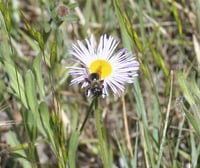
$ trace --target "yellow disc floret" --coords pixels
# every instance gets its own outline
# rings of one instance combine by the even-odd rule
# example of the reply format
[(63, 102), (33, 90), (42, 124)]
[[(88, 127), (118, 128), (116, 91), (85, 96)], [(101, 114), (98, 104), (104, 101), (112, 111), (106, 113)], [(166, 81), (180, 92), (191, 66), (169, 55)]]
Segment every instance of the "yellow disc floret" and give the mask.
[(90, 73), (98, 73), (101, 79), (103, 79), (109, 76), (112, 72), (112, 68), (111, 64), (107, 61), (102, 59), (98, 59), (98, 60), (93, 61), (90, 65), (89, 69)]

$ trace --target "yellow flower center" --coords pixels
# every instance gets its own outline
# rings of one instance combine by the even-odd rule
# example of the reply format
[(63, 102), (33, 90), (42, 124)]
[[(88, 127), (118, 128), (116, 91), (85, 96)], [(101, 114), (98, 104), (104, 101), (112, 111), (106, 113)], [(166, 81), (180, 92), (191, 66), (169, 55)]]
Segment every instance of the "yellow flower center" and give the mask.
[(99, 59), (97, 60), (96, 60), (93, 62), (91, 64), (89, 68), (90, 73), (97, 73), (100, 77), (102, 79), (106, 78), (108, 76), (112, 73), (112, 67), (110, 63), (105, 60)]

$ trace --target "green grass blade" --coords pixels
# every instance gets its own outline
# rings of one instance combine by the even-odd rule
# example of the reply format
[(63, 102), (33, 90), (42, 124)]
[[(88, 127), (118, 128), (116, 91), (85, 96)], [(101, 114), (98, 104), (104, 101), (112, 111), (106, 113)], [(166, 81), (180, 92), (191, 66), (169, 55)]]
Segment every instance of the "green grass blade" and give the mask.
[[(144, 144), (144, 152), (146, 157), (148, 156), (148, 158), (146, 158), (146, 162), (146, 166), (155, 167), (154, 156), (153, 148), (151, 142), (149, 133), (148, 128), (148, 123), (146, 113), (144, 102), (141, 91), (139, 84), (137, 80), (135, 80), (134, 87), (134, 93), (136, 100), (137, 105), (137, 109), (138, 117), (142, 119), (141, 124), (140, 122), (141, 136), (144, 136), (140, 138), (144, 139), (143, 146)], [(150, 162), (150, 163), (147, 162), (151, 161)]]
[(120, 156), (121, 157), (122, 157), (124, 165), (125, 168), (130, 168), (128, 166), (128, 162), (125, 156), (125, 154), (123, 150), (122, 145), (120, 143), (118, 138), (116, 134), (114, 134), (115, 139), (118, 147), (119, 148)]
[(190, 91), (190, 89), (187, 85), (186, 78), (183, 73), (180, 72), (178, 73), (177, 74), (178, 81), (182, 91), (185, 98), (189, 103), (191, 106), (195, 105), (195, 102), (193, 97)]
[(50, 61), (51, 67), (53, 67), (57, 60), (57, 39), (55, 36), (54, 41), (52, 44), (51, 48)]
[(9, 61), (4, 61), (4, 65), (5, 69), (8, 74), (10, 82), (10, 85), (13, 90), (15, 95), (20, 99), (25, 107), (27, 107), (27, 102), (26, 100), (24, 84), (22, 76), (15, 68), (15, 66), (11, 61), (7, 62)]
[(32, 26), (30, 25), (25, 16), (22, 11), (21, 14), (21, 15), (24, 22), (27, 30), (31, 37), (38, 42), (39, 45), (41, 50), (45, 49), (44, 48), (44, 42), (42, 34), (39, 30), (37, 30)]
[(183, 35), (183, 31), (181, 19), (179, 17), (177, 8), (174, 3), (175, 3), (174, 0), (172, 0), (172, 11), (175, 19), (178, 26), (178, 28), (179, 36), (182, 37)]
[(69, 144), (69, 149), (68, 153), (69, 161), (69, 167), (72, 168), (76, 168), (76, 153), (78, 145), (80, 133), (79, 131), (74, 131), (71, 136)]
[(169, 116), (171, 107), (172, 98), (172, 94), (173, 78), (173, 70), (171, 73), (171, 80), (170, 91), (169, 100), (168, 104), (167, 109), (165, 120), (163, 131), (163, 133), (160, 146), (159, 155), (158, 154), (157, 168), (159, 168), (161, 166), (162, 158), (164, 150), (164, 145), (166, 141), (166, 134), (169, 120)]
[(120, 9), (120, 5), (119, 0), (113, 0), (113, 2), (115, 10), (118, 20), (120, 26), (122, 30), (122, 32), (127, 32), (131, 38), (132, 38), (135, 43), (135, 44), (140, 52), (144, 52), (143, 51), (142, 47), (143, 48), (138, 36), (136, 31), (134, 29), (129, 21), (129, 20), (125, 14), (125, 12)]
[[(11, 10), (10, 11), (9, 1), (6, 1), (6, 5), (5, 14), (5, 22), (6, 24), (7, 32), (10, 32), (11, 28), (11, 18), (10, 14)], [(0, 5), (1, 5), (1, 4), (0, 3)]]
[(198, 118), (197, 118), (194, 116), (192, 114), (188, 109), (184, 108), (184, 111), (187, 117), (194, 129), (200, 141), (200, 127), (199, 123)]
[(38, 108), (38, 104), (36, 96), (36, 89), (34, 76), (31, 70), (28, 70), (25, 77), (25, 89), (27, 101), (28, 105), (30, 109), (33, 113), (37, 113), (36, 112)]
[(154, 61), (163, 71), (166, 77), (170, 76), (169, 75), (169, 71), (168, 68), (167, 68), (163, 58), (162, 57), (150, 43), (149, 46), (149, 47), (151, 51)]
[(48, 107), (46, 103), (45, 102), (41, 102), (39, 105), (39, 111), (41, 122), (45, 130), (46, 134), (47, 134), (49, 139), (51, 143), (55, 150), (55, 141), (54, 141), (52, 128), (50, 122), (50, 116)]
[(45, 97), (45, 95), (44, 84), (42, 76), (41, 63), (42, 65), (42, 58), (41, 56), (37, 56), (34, 61), (33, 66), (36, 78), (37, 83), (38, 85), (39, 93), (42, 99), (43, 101)]

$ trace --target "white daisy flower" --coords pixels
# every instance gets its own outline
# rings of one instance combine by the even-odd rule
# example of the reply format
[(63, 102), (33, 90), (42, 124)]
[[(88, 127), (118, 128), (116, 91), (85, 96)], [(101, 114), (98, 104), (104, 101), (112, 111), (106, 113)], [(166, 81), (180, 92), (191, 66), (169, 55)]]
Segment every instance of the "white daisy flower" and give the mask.
[(71, 54), (75, 56), (78, 63), (79, 63), (80, 67), (76, 67), (72, 66), (66, 68), (70, 68), (69, 74), (70, 73), (74, 79), (70, 82), (73, 84), (77, 84), (82, 83), (82, 88), (86, 89), (88, 96), (92, 95), (95, 96), (103, 96), (103, 97), (108, 95), (108, 90), (111, 90), (115, 95), (119, 96), (123, 93), (125, 89), (124, 84), (127, 83), (133, 83), (134, 77), (138, 75), (137, 71), (139, 68), (139, 63), (136, 58), (133, 54), (127, 52), (127, 49), (122, 49), (117, 52), (115, 52), (116, 47), (118, 46), (119, 42), (113, 39), (113, 37), (105, 35), (101, 36), (98, 46), (96, 46), (95, 40), (93, 35), (88, 39), (86, 39), (86, 46), (81, 41), (77, 40), (77, 45), (73, 44), (72, 47)]

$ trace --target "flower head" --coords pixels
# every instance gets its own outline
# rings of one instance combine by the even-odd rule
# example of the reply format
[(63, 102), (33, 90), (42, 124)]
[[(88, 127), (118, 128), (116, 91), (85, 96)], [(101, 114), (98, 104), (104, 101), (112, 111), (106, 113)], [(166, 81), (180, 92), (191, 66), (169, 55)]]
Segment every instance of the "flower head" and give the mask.
[(77, 84), (82, 83), (82, 88), (86, 88), (87, 93), (89, 97), (89, 95), (98, 96), (102, 95), (103, 97), (108, 95), (109, 88), (115, 95), (119, 96), (123, 93), (125, 89), (124, 84), (127, 83), (133, 83), (134, 77), (138, 75), (137, 71), (139, 68), (139, 64), (134, 55), (127, 52), (127, 49), (122, 49), (117, 52), (115, 52), (116, 47), (118, 46), (119, 42), (113, 39), (113, 37), (105, 35), (101, 36), (98, 46), (96, 45), (95, 40), (93, 35), (88, 39), (86, 39), (86, 46), (81, 41), (77, 41), (77, 45), (73, 44), (72, 47), (71, 54), (75, 56), (76, 60), (80, 66), (78, 67), (68, 67), (73, 78), (71, 82), (73, 84)]

